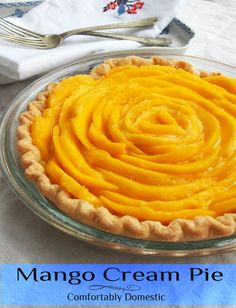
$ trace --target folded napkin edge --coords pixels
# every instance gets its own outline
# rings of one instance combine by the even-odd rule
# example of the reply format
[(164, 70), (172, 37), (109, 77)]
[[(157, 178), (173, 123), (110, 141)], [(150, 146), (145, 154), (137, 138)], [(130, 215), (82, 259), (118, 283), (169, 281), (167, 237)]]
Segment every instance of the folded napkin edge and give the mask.
[(5, 76), (11, 79), (16, 79), (17, 81), (20, 77), (21, 75), (20, 64), (11, 59), (1, 56), (0, 57), (0, 74)]

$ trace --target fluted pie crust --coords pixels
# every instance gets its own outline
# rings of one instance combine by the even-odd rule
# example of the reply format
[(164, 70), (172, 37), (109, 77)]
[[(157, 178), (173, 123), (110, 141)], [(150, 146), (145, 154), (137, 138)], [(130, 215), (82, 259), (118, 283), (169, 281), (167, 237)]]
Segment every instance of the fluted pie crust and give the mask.
[[(63, 212), (70, 217), (81, 222), (102, 230), (112, 233), (135, 238), (159, 241), (177, 242), (184, 241), (196, 241), (228, 236), (236, 232), (236, 214), (226, 214), (216, 218), (205, 216), (196, 217), (192, 220), (182, 219), (175, 219), (166, 226), (157, 221), (140, 221), (136, 218), (128, 215), (121, 217), (114, 215), (106, 208), (102, 206), (96, 208), (91, 204), (84, 200), (73, 198), (70, 194), (57, 184), (52, 184), (45, 172), (44, 166), (41, 162), (41, 155), (39, 149), (32, 144), (31, 131), (32, 122), (35, 116), (41, 115), (46, 107), (47, 98), (55, 86), (55, 84), (50, 84), (44, 92), (38, 94), (36, 100), (29, 103), (28, 110), (20, 115), (19, 119), (20, 125), (17, 130), (17, 148), (21, 156), (21, 161), (27, 178), (35, 183), (42, 194), (49, 199)], [(166, 59), (157, 56), (147, 59), (134, 56), (123, 58), (119, 58), (107, 60), (102, 64), (94, 68), (91, 72), (91, 76), (98, 79), (109, 71), (112, 67), (130, 64), (137, 66), (146, 65), (157, 65), (171, 66), (177, 68), (181, 68), (194, 74), (194, 70), (191, 65), (185, 62)], [(199, 72), (200, 76), (206, 76), (206, 72)]]

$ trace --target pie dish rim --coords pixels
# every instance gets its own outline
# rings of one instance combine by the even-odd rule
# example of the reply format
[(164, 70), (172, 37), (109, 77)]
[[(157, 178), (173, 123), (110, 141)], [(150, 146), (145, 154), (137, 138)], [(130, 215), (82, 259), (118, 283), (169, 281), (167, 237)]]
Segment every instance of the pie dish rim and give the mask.
[[(178, 219), (173, 221), (168, 225), (169, 233), (166, 229), (167, 227), (162, 225), (158, 222), (155, 222), (155, 226), (149, 221), (143, 222), (139, 222), (132, 217), (128, 217), (118, 218), (112, 214), (105, 208), (101, 207), (95, 210), (92, 206), (79, 200), (76, 205), (77, 210), (73, 213), (74, 209), (66, 215), (73, 216), (79, 214), (79, 221), (96, 228), (104, 230), (104, 231), (125, 236), (148, 240), (172, 242), (193, 241), (207, 240), (209, 239), (229, 236), (235, 233), (236, 225), (236, 214), (225, 214), (217, 218), (213, 218), (202, 216), (197, 217), (192, 220)], [(72, 199), (66, 194), (64, 190), (60, 190), (56, 200), (53, 195), (58, 188), (51, 184), (48, 185), (48, 180), (43, 176), (43, 172), (39, 177), (38, 172), (38, 168), (32, 175), (32, 164), (29, 164), (29, 157), (32, 153), (36, 151), (32, 144), (32, 148), (27, 152), (31, 152), (27, 159), (23, 159), (24, 168), (28, 168), (31, 166), (31, 171), (27, 174), (35, 181), (36, 181), (42, 193), (56, 204), (59, 209), (65, 208), (69, 205), (75, 207), (71, 204), (77, 199)], [(30, 118), (36, 112), (35, 105), (39, 106), (38, 102), (46, 99), (47, 92), (43, 92), (38, 97), (36, 101), (31, 105), (31, 109), (27, 112)], [(180, 61), (173, 61), (174, 65), (186, 66), (186, 62)], [(17, 136), (21, 135), (19, 140), (26, 140), (29, 136), (22, 138), (25, 133), (20, 132)], [(21, 153), (27, 153), (24, 146), (19, 148), (19, 141), (18, 143), (18, 147)], [(24, 119), (22, 123), (25, 128), (28, 125), (30, 120)], [(134, 55), (134, 57), (128, 57), (129, 61), (131, 58), (134, 64), (137, 59)], [(49, 185), (54, 186), (48, 189)], [(38, 158), (38, 153), (34, 153)], [(38, 110), (43, 107), (41, 105)], [(37, 164), (37, 160), (33, 162)], [(121, 59), (124, 61), (125, 57)]]

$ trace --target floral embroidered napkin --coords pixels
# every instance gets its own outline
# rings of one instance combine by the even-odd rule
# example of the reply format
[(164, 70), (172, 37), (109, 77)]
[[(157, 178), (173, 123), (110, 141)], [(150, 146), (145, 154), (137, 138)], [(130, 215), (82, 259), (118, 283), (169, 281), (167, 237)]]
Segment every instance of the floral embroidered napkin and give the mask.
[[(158, 16), (159, 20), (153, 27), (143, 30), (134, 30), (120, 29), (119, 33), (128, 33), (145, 36), (157, 36), (169, 23), (173, 19), (183, 0), (145, 0), (141, 1), (129, 0), (119, 0), (115, 1), (101, 0), (89, 0), (85, 1), (71, 0), (45, 0), (44, 2), (27, 13), (20, 19), (9, 18), (10, 21), (29, 29), (44, 33), (60, 33), (67, 30), (83, 27), (122, 22), (140, 19), (149, 17)], [(17, 80), (21, 80), (50, 71), (55, 68), (69, 63), (91, 53), (127, 49), (132, 49), (141, 45), (136, 42), (97, 38), (89, 36), (75, 36), (67, 39), (60, 47), (55, 49), (45, 50), (32, 49), (9, 43), (0, 40), (0, 84), (8, 83)]]

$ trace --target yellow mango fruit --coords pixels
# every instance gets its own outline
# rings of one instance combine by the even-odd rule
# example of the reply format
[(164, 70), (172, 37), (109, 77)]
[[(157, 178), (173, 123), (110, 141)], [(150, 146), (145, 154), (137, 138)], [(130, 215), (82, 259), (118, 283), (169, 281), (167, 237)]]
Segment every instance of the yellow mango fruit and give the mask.
[(142, 221), (149, 220), (159, 221), (166, 224), (176, 219), (191, 219), (197, 216), (209, 216), (214, 217), (227, 213), (236, 213), (236, 207), (236, 80), (223, 76), (208, 76), (203, 78), (179, 68), (162, 65), (153, 65), (146, 66), (123, 65), (107, 71), (105, 75), (96, 80), (87, 75), (80, 75), (67, 78), (58, 83), (49, 95), (47, 108), (41, 116), (35, 117), (31, 127), (33, 144), (39, 148), (47, 174), (53, 183), (57, 183), (75, 198), (83, 199), (96, 206), (104, 206), (118, 216), (130, 215)]

